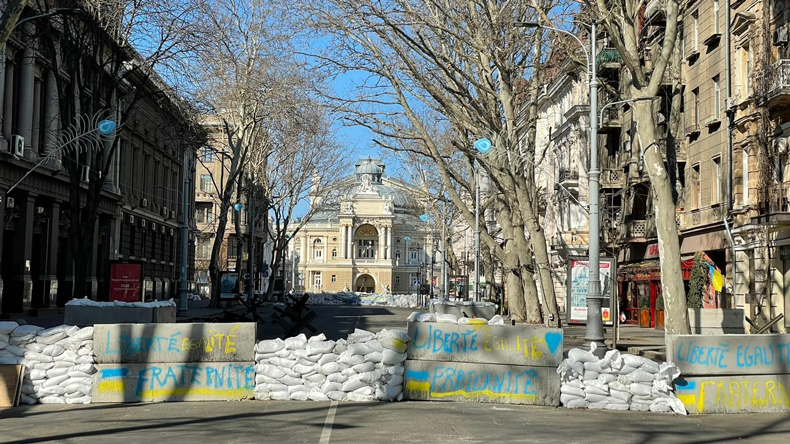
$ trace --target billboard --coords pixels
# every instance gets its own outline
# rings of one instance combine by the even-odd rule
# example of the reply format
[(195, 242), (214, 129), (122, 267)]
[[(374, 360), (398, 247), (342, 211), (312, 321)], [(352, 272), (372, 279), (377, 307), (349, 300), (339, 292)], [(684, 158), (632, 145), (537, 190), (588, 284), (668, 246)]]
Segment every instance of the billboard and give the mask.
[(138, 262), (111, 262), (110, 267), (110, 278), (109, 301), (138, 302), (142, 301), (142, 263)]
[[(569, 258), (568, 263), (566, 309), (568, 323), (585, 324), (587, 320), (587, 312), (586, 301), (589, 284), (589, 261), (581, 258)], [(614, 294), (615, 290), (615, 262), (613, 258), (600, 258), (599, 269), (601, 286), (602, 304), (602, 317), (604, 325), (613, 325), (613, 305), (617, 300)]]

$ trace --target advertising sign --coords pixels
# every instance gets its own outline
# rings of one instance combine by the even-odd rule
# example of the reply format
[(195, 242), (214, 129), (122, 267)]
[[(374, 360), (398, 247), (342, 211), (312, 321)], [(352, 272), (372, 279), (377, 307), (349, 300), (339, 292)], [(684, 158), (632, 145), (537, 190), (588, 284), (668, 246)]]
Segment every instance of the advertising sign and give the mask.
[[(584, 324), (587, 320), (587, 314), (586, 299), (589, 286), (589, 263), (586, 259), (574, 258), (569, 258), (568, 264), (567, 301), (568, 323)], [(602, 317), (604, 325), (613, 325), (613, 303), (618, 299), (612, 295), (615, 291), (615, 267), (613, 258), (601, 258), (599, 265), (602, 301)]]
[(138, 262), (112, 262), (110, 265), (110, 278), (109, 301), (138, 302), (142, 301), (142, 264)]
[(221, 291), (220, 299), (235, 299), (240, 292), (239, 285), (239, 274), (235, 272), (226, 272), (221, 274), (220, 281), (220, 293)]

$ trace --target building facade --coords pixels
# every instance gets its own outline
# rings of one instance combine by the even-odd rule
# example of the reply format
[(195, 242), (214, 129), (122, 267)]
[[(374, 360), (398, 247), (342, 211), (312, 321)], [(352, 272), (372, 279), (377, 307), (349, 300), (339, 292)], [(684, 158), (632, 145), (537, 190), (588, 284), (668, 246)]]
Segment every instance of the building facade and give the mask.
[[(37, 41), (37, 23), (50, 18), (31, 20), (14, 30), (0, 61), (0, 113), (3, 134), (0, 140), (0, 219), (4, 225), (0, 231), (1, 273), (0, 313), (4, 315), (36, 312), (60, 306), (75, 296), (107, 301), (109, 292), (110, 262), (116, 260), (138, 261), (142, 263), (143, 288), (146, 298), (168, 298), (174, 294), (181, 264), (180, 227), (185, 217), (191, 221), (192, 205), (184, 215), (182, 200), (184, 179), (193, 172), (185, 168), (185, 158), (191, 156), (188, 143), (190, 127), (180, 102), (162, 88), (162, 82), (154, 76), (134, 86), (161, 93), (140, 101), (115, 133), (116, 151), (99, 196), (98, 215), (93, 232), (93, 248), (86, 256), (89, 260), (86, 295), (73, 295), (74, 263), (69, 236), (71, 195), (75, 190), (62, 161), (70, 152), (60, 153), (47, 161), (48, 154), (58, 150), (58, 138), (75, 123), (61, 119), (55, 75), (48, 58)], [(85, 164), (78, 194), (83, 197), (99, 172)], [(29, 9), (21, 18), (40, 14)], [(110, 109), (109, 116), (118, 114)]]
[(339, 202), (321, 203), (322, 208), (291, 238), (283, 272), (286, 289), (334, 292), (344, 291), (408, 293), (416, 291), (418, 285), (429, 283), (438, 278), (440, 263), (435, 225), (421, 221), (419, 217), (426, 210), (413, 197), (408, 184), (385, 175), (385, 164), (378, 159), (364, 158), (355, 164), (354, 174), (340, 185), (346, 190)]

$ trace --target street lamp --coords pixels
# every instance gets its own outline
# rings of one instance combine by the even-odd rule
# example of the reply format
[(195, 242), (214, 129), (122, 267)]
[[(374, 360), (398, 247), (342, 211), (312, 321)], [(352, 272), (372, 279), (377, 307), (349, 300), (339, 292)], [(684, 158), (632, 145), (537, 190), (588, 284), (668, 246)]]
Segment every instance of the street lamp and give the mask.
[(539, 22), (535, 21), (515, 22), (514, 26), (525, 28), (542, 28), (569, 35), (579, 43), (584, 51), (587, 60), (590, 102), (590, 143), (589, 150), (590, 166), (588, 174), (589, 180), (589, 282), (586, 300), (587, 310), (587, 318), (585, 339), (589, 346), (596, 342), (596, 355), (602, 357), (606, 349), (604, 342), (602, 316), (602, 299), (600, 285), (600, 270), (599, 266), (600, 252), (599, 181), (600, 173), (598, 163), (598, 110), (597, 95), (598, 83), (596, 75), (596, 20), (591, 22), (590, 45), (589, 53), (584, 43), (575, 35), (568, 31), (543, 25)]
[[(474, 166), (475, 186), (475, 237), (474, 241), (475, 251), (475, 266), (474, 264), (475, 280), (474, 288), (475, 294), (475, 301), (480, 301), (479, 289), (480, 273), (480, 190), (479, 161), (475, 160)], [(474, 146), (480, 154), (484, 155), (488, 153), (492, 150), (493, 146), (489, 139), (485, 138), (481, 138), (474, 142)]]

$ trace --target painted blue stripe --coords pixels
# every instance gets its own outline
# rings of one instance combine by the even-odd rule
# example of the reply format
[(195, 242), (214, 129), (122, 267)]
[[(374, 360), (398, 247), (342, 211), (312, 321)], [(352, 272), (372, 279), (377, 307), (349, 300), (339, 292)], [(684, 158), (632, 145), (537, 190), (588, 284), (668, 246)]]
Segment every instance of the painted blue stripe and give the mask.
[(679, 380), (674, 382), (677, 390), (680, 391), (690, 391), (695, 390), (696, 386), (696, 381), (691, 381)]
[(406, 372), (406, 377), (410, 379), (427, 381), (429, 377), (429, 372), (427, 371), (418, 371), (410, 370)]
[(113, 369), (105, 369), (101, 370), (102, 379), (119, 378), (126, 376), (129, 373), (129, 369), (125, 368), (115, 368)]

